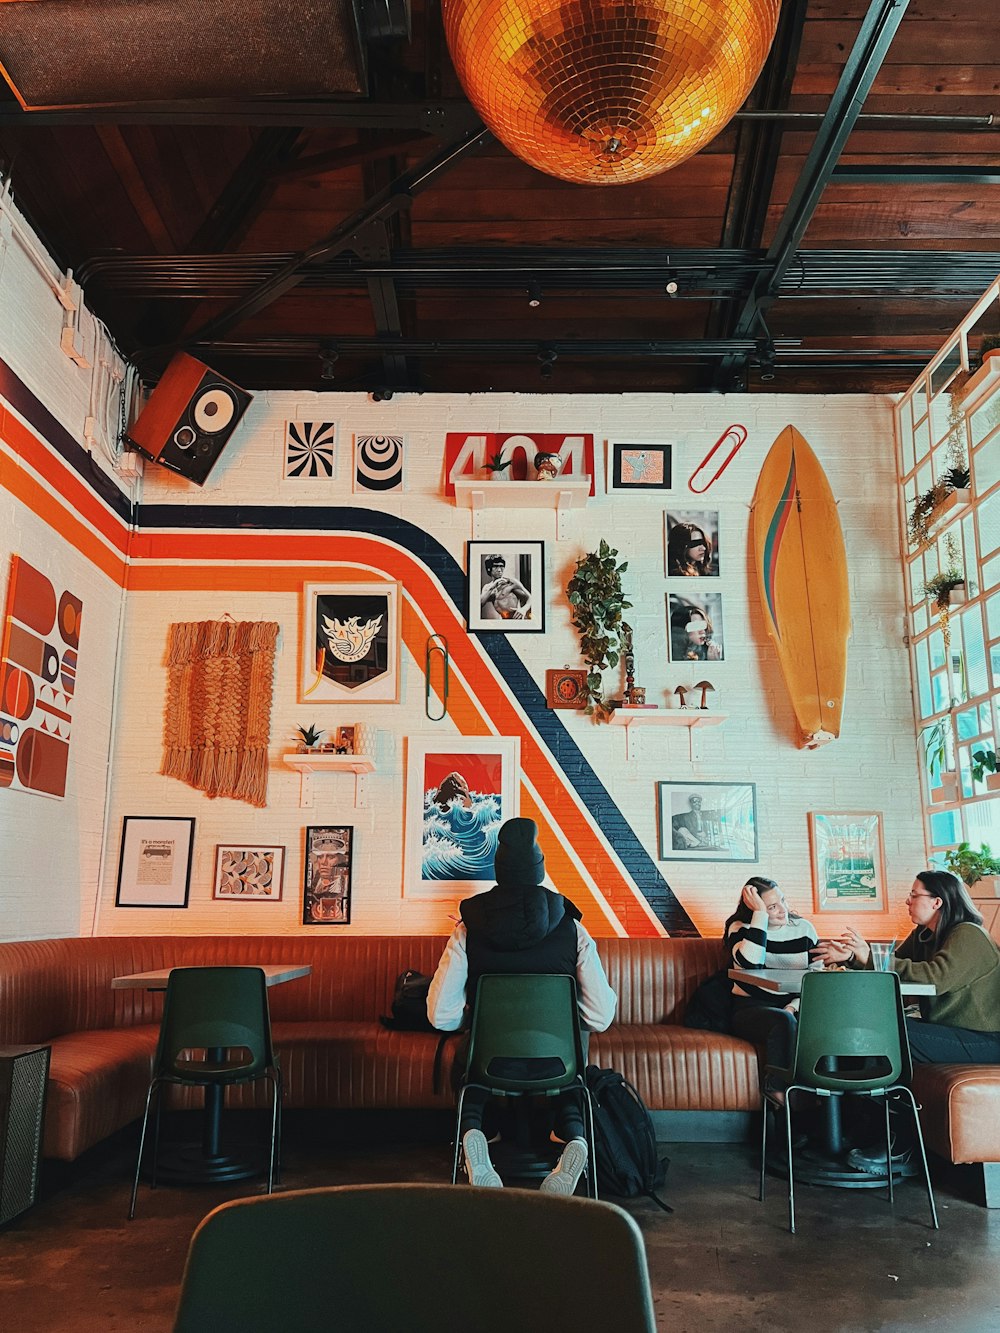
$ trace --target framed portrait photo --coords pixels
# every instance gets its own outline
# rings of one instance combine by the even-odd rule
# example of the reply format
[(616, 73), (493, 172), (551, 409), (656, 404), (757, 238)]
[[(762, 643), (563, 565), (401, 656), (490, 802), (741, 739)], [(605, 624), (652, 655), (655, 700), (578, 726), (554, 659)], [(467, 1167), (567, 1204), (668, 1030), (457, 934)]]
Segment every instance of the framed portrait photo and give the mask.
[(544, 563), (544, 543), (539, 541), (509, 542), (485, 541), (468, 541), (467, 546), (467, 626), (470, 631), (514, 633), (544, 632), (546, 595)]
[(493, 887), (495, 853), (500, 825), (518, 814), (520, 742), (518, 738), (452, 737), (439, 740), (416, 737), (407, 739), (407, 766), (404, 873), (404, 897), (459, 898)]
[(826, 813), (813, 812), (808, 814), (815, 910), (820, 911), (862, 911), (885, 912), (887, 908), (882, 814), (873, 812), (848, 812)]
[(310, 826), (305, 829), (304, 879), (303, 894), (303, 925), (341, 925), (350, 923), (354, 826)]
[(758, 847), (755, 784), (742, 782), (678, 782), (664, 781), (657, 784), (658, 802), (659, 859), (716, 862), (758, 862)]
[(684, 509), (668, 509), (665, 513), (665, 572), (667, 577), (719, 577), (720, 569), (719, 538), (719, 516), (717, 511)]
[(668, 625), (668, 656), (671, 663), (724, 661), (725, 655), (722, 598), (720, 593), (704, 593), (700, 590), (694, 595), (667, 593)]
[(609, 440), (607, 447), (607, 473), (606, 484), (608, 494), (623, 492), (646, 492), (662, 494), (673, 490), (673, 442), (633, 442)]
[(195, 819), (182, 817), (144, 817), (124, 816), (123, 823), (115, 905), (121, 907), (164, 908), (187, 908), (188, 902)]
[(285, 846), (263, 846), (255, 844), (217, 844), (213, 898), (219, 900), (262, 901), (276, 902), (282, 899)]
[(400, 584), (395, 582), (378, 581), (330, 584), (305, 584), (303, 591), (298, 702), (303, 703), (356, 702), (373, 703), (396, 703), (399, 697), (400, 622)]

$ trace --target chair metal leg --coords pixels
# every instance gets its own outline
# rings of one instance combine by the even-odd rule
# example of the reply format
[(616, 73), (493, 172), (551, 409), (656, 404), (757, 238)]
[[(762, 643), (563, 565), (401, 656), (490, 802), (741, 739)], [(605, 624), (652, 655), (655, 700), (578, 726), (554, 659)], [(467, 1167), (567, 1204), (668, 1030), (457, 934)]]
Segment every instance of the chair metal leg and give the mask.
[(788, 1175), (789, 1188), (788, 1192), (789, 1210), (789, 1227), (791, 1234), (795, 1234), (796, 1229), (795, 1224), (794, 1195), (792, 1115), (792, 1089), (790, 1086), (786, 1091), (785, 1114)]
[(892, 1152), (889, 1098), (887, 1093), (883, 1096), (887, 1166), (887, 1194), (890, 1205), (894, 1205), (894, 1190), (892, 1166)]
[(769, 1103), (766, 1094), (762, 1094), (762, 1124), (760, 1169), (759, 1190), (758, 1199), (763, 1202), (765, 1197), (766, 1154), (767, 1140), (767, 1122)]
[[(148, 1087), (143, 1118), (135, 1173), (128, 1216), (128, 1221), (134, 1219), (143, 1153), (144, 1149), (151, 1100), (154, 1090), (159, 1086), (155, 1079)], [(154, 1172), (155, 1170), (155, 1155), (154, 1157)]]
[(917, 1104), (912, 1092), (908, 1087), (901, 1086), (898, 1090), (905, 1094), (909, 1100), (913, 1114), (916, 1137), (922, 1164), (929, 1207), (933, 1229), (940, 1229), (937, 1212), (930, 1179), (929, 1169)]
[(276, 1069), (267, 1073), (272, 1085), (272, 1122), (267, 1193), (272, 1194), (274, 1185), (277, 1139), (281, 1090), (281, 1081), (280, 1074)]
[(466, 1085), (463, 1084), (459, 1091), (456, 1114), (455, 1131), (455, 1136), (451, 1181), (452, 1185), (457, 1183), (459, 1166), (459, 1156), (462, 1149), (461, 1122), (466, 1089)]

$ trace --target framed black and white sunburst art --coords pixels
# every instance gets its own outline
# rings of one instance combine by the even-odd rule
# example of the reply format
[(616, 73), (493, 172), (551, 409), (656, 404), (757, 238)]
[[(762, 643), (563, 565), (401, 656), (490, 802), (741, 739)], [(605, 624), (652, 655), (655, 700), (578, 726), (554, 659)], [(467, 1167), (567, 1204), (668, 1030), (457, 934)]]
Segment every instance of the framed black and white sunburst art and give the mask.
[(355, 435), (354, 440), (354, 491), (383, 494), (402, 491), (404, 479), (403, 471), (405, 440), (402, 435)]
[(334, 473), (337, 426), (331, 422), (316, 422), (288, 421), (285, 427), (284, 474), (286, 478), (300, 479), (331, 478)]

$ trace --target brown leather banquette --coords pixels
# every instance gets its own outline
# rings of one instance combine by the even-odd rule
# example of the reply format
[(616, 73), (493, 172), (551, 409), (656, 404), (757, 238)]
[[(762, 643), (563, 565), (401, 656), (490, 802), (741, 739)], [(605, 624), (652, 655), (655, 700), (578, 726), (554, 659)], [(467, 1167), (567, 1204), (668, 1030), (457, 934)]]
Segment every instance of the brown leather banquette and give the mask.
[[(433, 1085), (435, 1034), (389, 1031), (378, 1020), (388, 1011), (396, 975), (409, 967), (432, 973), (445, 943), (442, 937), (336, 937), (318, 931), (311, 935), (252, 937), (110, 937), (0, 943), (0, 1044), (48, 1043), (53, 1047), (43, 1146), (45, 1155), (68, 1160), (141, 1115), (157, 1036), (162, 994), (140, 990), (112, 990), (113, 977), (175, 965), (309, 963), (312, 974), (269, 990), (274, 1039), (283, 1072), (286, 1107), (372, 1108), (449, 1107), (449, 1082), (436, 1094)], [(687, 997), (722, 963), (719, 941), (696, 939), (602, 939), (598, 946), (619, 1001), (617, 1021), (606, 1033), (591, 1036), (590, 1061), (619, 1069), (638, 1089), (652, 1110), (751, 1111), (759, 1106), (757, 1067), (753, 1047), (733, 1037), (685, 1029), (680, 1023)], [(230, 1091), (233, 1105), (263, 1104), (268, 1093), (261, 1086)], [(186, 1093), (190, 1105), (199, 1094)]]

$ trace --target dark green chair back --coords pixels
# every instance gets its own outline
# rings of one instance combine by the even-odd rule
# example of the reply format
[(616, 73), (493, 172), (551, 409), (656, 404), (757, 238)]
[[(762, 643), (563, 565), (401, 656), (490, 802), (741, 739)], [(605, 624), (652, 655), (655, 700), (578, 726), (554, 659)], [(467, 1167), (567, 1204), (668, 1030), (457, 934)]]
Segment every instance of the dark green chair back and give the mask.
[[(803, 976), (796, 1047), (791, 1082), (834, 1092), (871, 1091), (910, 1081), (911, 1068), (898, 975), (893, 972), (811, 972)], [(824, 1068), (830, 1057), (864, 1057), (869, 1067), (861, 1070)]]
[[(172, 969), (168, 978), (154, 1075), (162, 1080), (190, 1083), (248, 1081), (262, 1076), (274, 1063), (265, 975), (259, 967), (192, 967)], [(245, 1053), (215, 1061), (187, 1058), (190, 1049), (220, 1049)]]
[(575, 978), (565, 975), (533, 974), (483, 974), (477, 986), (470, 1036), (466, 1081), (487, 1086), (499, 1093), (552, 1093), (564, 1090), (584, 1074)]
[(353, 1333), (436, 1333), (451, 1328), (487, 1333), (549, 1333), (562, 1329), (614, 1329), (616, 1333), (654, 1333), (655, 1325), (643, 1239), (633, 1218), (612, 1204), (518, 1190), (474, 1190), (434, 1184), (393, 1184), (326, 1188), (236, 1201), (215, 1209), (199, 1226), (189, 1248), (174, 1333), (314, 1333), (317, 1329)]

